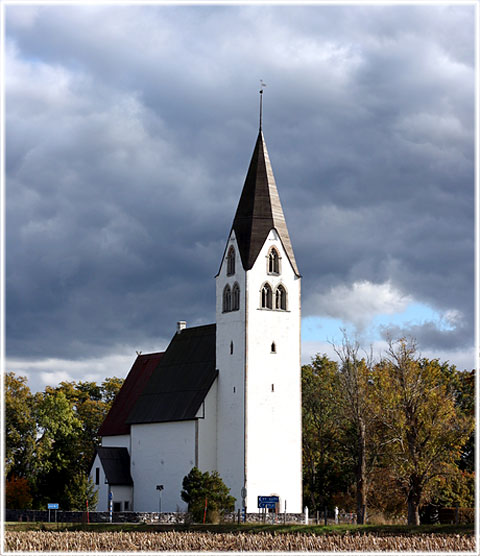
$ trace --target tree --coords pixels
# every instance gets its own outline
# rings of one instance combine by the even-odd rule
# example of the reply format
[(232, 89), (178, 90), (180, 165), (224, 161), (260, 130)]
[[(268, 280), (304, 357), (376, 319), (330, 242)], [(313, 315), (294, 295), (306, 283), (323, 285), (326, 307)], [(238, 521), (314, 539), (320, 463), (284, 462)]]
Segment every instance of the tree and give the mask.
[(337, 363), (324, 356), (317, 355), (310, 364), (302, 366), (302, 409), (303, 431), (302, 435), (303, 449), (303, 471), (304, 499), (312, 511), (334, 506), (334, 495), (341, 491), (346, 491), (353, 480), (351, 456), (347, 447), (345, 435), (345, 419), (343, 410), (340, 377)]
[(87, 506), (87, 500), (89, 511), (95, 511), (98, 500), (98, 491), (96, 490), (92, 478), (81, 472), (74, 474), (71, 478), (65, 489), (65, 495), (67, 506), (71, 511), (85, 511)]
[(5, 490), (5, 504), (8, 509), (27, 509), (31, 507), (32, 503), (32, 496), (29, 481), (24, 477), (17, 477), (13, 475), (6, 481)]
[(445, 474), (447, 467), (453, 465), (459, 459), (462, 448), (470, 436), (473, 426), (473, 420), (457, 411), (453, 394), (449, 389), (441, 365), (435, 360), (419, 359), (416, 355), (416, 345), (414, 340), (404, 338), (395, 342), (390, 340), (386, 358), (377, 366), (375, 377), (375, 390), (378, 407), (382, 409), (377, 414), (381, 424), (384, 441), (385, 470), (402, 491), (407, 502), (408, 512), (408, 524), (420, 524), (420, 505), (430, 497), (435, 484), (435, 479)]
[(368, 482), (367, 475), (372, 465), (370, 455), (367, 451), (373, 414), (370, 407), (371, 383), (371, 364), (359, 356), (360, 347), (357, 341), (351, 342), (348, 338), (344, 330), (342, 346), (333, 346), (340, 360), (340, 382), (342, 397), (343, 412), (351, 439), (348, 444), (351, 448), (354, 460), (356, 488), (357, 523), (361, 524), (365, 523), (366, 517)]
[(207, 514), (206, 518), (208, 522), (214, 521), (218, 518), (218, 514), (234, 510), (235, 498), (229, 494), (230, 490), (224, 483), (217, 471), (202, 473), (197, 467), (193, 467), (187, 476), (184, 477), (182, 485), (181, 497), (188, 505), (188, 510), (195, 521), (199, 522), (203, 520), (205, 505), (207, 502)]
[(33, 413), (34, 398), (27, 384), (27, 377), (17, 376), (12, 372), (7, 372), (4, 379), (5, 423), (5, 476), (15, 475), (19, 477), (28, 477), (32, 474), (35, 463), (35, 451), (36, 429)]

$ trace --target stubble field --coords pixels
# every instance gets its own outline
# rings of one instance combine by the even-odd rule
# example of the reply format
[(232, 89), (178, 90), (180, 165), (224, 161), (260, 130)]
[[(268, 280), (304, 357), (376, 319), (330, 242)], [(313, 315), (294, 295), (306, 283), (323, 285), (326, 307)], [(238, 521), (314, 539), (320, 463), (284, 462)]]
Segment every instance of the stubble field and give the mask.
[(4, 551), (13, 552), (29, 551), (34, 552), (74, 551), (91, 552), (175, 551), (186, 552), (221, 551), (300, 551), (304, 552), (347, 551), (448, 552), (452, 551), (475, 552), (475, 538), (473, 533), (419, 533), (421, 534), (359, 531), (354, 529), (340, 532), (328, 532), (321, 534), (298, 532), (271, 531), (245, 532), (240, 531), (220, 532), (210, 530), (202, 531), (42, 531), (22, 531), (6, 530)]

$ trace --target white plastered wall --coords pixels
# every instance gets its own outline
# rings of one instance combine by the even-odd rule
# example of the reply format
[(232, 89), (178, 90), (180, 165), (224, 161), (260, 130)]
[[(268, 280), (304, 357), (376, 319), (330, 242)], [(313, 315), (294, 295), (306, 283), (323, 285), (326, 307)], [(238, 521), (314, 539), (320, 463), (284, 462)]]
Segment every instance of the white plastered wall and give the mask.
[[(106, 480), (105, 475), (98, 453), (94, 460), (90, 473), (90, 477), (92, 480), (98, 495), (96, 511), (108, 511), (108, 484), (104, 481)], [(95, 483), (96, 479), (96, 471), (97, 467), (99, 470), (99, 483), (97, 484)]]
[[(131, 486), (116, 485), (112, 485), (110, 487), (113, 497), (112, 499), (113, 503), (120, 503), (120, 511), (132, 511), (133, 497), (133, 490)], [(126, 509), (126, 501), (128, 504), (128, 509)]]
[(197, 438), (196, 459), (195, 463), (200, 470), (204, 472), (207, 471), (211, 472), (217, 469), (217, 452), (216, 448), (217, 432), (217, 380), (215, 380), (197, 413)]
[(188, 474), (195, 463), (195, 420), (160, 423), (138, 424), (131, 426), (131, 472), (134, 483), (134, 511), (159, 511), (159, 491), (155, 489), (157, 485), (163, 484), (165, 489), (161, 492), (162, 500), (162, 511), (186, 511), (186, 505), (180, 497), (182, 486), (183, 477)]
[(130, 435), (116, 435), (114, 436), (106, 436), (102, 437), (101, 441), (101, 445), (105, 447), (126, 447), (130, 454)]
[[(219, 372), (217, 397), (218, 401), (217, 410), (217, 468), (221, 477), (229, 488), (231, 495), (236, 498), (236, 508), (241, 508), (241, 489), (244, 484), (244, 380), (245, 358), (245, 276), (233, 230), (228, 240), (224, 258), (216, 282), (216, 364)], [(223, 291), (227, 283), (232, 288), (236, 281), (240, 288), (240, 310), (223, 313)], [(226, 257), (231, 246), (235, 248), (235, 274), (231, 276), (226, 276)], [(233, 343), (233, 353), (230, 352)]]
[[(247, 510), (256, 511), (258, 495), (278, 495), (280, 499), (280, 510), (284, 510), (286, 500), (288, 512), (302, 512), (301, 427), (300, 325), (300, 278), (296, 276), (276, 232), (272, 229), (253, 267), (247, 274), (248, 323), (247, 328), (247, 404), (246, 408)], [(261, 289), (266, 280), (274, 290), (281, 283), (287, 290), (287, 311), (261, 309)], [(267, 275), (267, 253), (273, 245), (281, 255), (280, 275)], [(272, 342), (276, 347), (276, 353), (271, 352)]]

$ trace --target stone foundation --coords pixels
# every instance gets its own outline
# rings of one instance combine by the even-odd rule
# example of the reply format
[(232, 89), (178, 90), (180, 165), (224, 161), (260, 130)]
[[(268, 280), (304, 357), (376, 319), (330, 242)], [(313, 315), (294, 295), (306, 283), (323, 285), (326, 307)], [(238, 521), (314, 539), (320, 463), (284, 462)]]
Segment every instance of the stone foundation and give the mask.
[[(109, 512), (89, 512), (87, 518), (87, 512), (78, 512), (54, 510), (15, 510), (5, 509), (5, 521), (48, 522), (50, 516), (50, 522), (79, 523), (103, 523), (111, 521)], [(112, 523), (149, 523), (172, 524), (190, 523), (189, 514), (184, 512), (130, 512), (112, 512)], [(289, 523), (304, 523), (304, 514), (247, 513), (246, 523), (274, 523), (278, 524)], [(243, 524), (243, 516), (237, 512), (225, 513), (222, 519), (223, 522), (237, 523), (239, 519)]]

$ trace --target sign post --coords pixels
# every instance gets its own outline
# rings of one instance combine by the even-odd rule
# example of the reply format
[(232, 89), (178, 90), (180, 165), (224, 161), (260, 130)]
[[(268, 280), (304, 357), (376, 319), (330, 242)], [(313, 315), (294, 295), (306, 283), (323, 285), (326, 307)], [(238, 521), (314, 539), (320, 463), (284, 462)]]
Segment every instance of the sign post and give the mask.
[(243, 486), (241, 490), (242, 504), (242, 519), (245, 524), (246, 521), (246, 513), (247, 511), (246, 504), (247, 490), (245, 486)]
[[(279, 503), (279, 496), (258, 496), (258, 508), (263, 508), (265, 512), (264, 517), (264, 523), (266, 516), (266, 510), (271, 509), (276, 510), (277, 506)], [(272, 515), (272, 522), (273, 524), (276, 516)]]
[(111, 490), (109, 492), (109, 519), (110, 523), (112, 522), (113, 512), (113, 494)]
[(258, 496), (258, 508), (262, 508), (275, 509), (277, 503), (278, 505), (279, 502), (279, 496)]
[(55, 510), (55, 523), (57, 520), (57, 511), (59, 508), (59, 504), (57, 503), (48, 503), (47, 507), (48, 509), (48, 520), (50, 523), (50, 510)]

